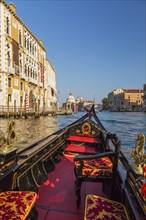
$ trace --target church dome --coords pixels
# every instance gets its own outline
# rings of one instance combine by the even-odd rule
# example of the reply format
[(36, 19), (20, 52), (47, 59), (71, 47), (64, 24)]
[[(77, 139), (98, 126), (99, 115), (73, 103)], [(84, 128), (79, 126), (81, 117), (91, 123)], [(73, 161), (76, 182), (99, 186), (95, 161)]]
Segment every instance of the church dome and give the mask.
[(75, 103), (75, 99), (73, 95), (71, 94), (73, 93), (70, 93), (66, 101), (66, 102)]

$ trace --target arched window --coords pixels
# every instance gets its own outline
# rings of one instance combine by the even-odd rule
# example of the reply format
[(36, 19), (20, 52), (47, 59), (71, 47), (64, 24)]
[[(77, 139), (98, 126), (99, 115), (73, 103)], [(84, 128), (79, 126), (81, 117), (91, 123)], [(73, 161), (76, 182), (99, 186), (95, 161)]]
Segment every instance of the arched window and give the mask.
[(31, 79), (32, 77), (32, 69), (31, 67), (30, 73)]
[(32, 53), (34, 56), (34, 45), (32, 43)]
[(27, 77), (27, 65), (25, 63), (25, 73)]
[(29, 69), (29, 65), (28, 68), (28, 78), (29, 76), (29, 71), (30, 73)]
[(22, 60), (20, 59), (19, 63), (20, 61), (20, 71), (22, 74)]
[(10, 46), (11, 45), (7, 44), (7, 64), (9, 68), (11, 65), (10, 52)]
[(29, 39), (27, 39), (27, 50), (29, 50)]
[(8, 35), (10, 33), (9, 24), (9, 18), (7, 16), (6, 21), (6, 31)]
[(8, 77), (8, 87), (10, 87), (11, 89), (12, 83), (11, 77)]
[(24, 43), (25, 49), (27, 47), (27, 43), (26, 36), (24, 38)]
[(10, 55), (10, 51), (8, 51), (7, 54), (7, 62), (9, 68), (11, 65)]
[(22, 45), (22, 37), (21, 30), (19, 30), (19, 44)]
[(32, 43), (30, 41), (30, 53), (32, 50)]

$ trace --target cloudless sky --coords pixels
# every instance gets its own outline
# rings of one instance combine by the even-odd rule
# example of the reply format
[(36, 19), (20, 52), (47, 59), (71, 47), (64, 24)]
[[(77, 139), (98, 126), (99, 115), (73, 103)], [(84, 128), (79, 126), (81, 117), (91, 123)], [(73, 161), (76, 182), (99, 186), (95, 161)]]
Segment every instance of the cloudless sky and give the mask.
[[(117, 88), (132, 89), (143, 89), (143, 86), (146, 81), (146, 68), (145, 64), (146, 60), (146, 0), (100, 0), (93, 1), (91, 0), (70, 0), (66, 1), (60, 0), (13, 0), (16, 7), (16, 13), (36, 37), (38, 40), (41, 39), (47, 51), (47, 58), (49, 59), (56, 71), (57, 86), (59, 101), (60, 103), (64, 102), (71, 91), (75, 98), (81, 96), (86, 100), (94, 100), (99, 103), (110, 92)], [(11, 2), (6, 0), (7, 4)]]

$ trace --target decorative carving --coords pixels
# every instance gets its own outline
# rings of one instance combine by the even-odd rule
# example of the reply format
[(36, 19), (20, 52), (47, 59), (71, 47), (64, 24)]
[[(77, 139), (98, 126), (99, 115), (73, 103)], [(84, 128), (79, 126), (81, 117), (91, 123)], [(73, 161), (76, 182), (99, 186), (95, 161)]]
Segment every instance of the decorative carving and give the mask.
[(78, 134), (81, 132), (78, 128), (76, 131), (77, 135)]
[(89, 134), (91, 131), (91, 125), (87, 122), (85, 122), (82, 126), (82, 133), (85, 134)]
[(146, 154), (144, 154), (145, 137), (145, 135), (141, 133), (142, 134), (139, 134), (136, 140), (136, 144), (134, 152), (133, 150), (130, 156), (132, 158), (135, 160), (134, 164), (133, 164), (135, 169), (140, 172), (142, 172), (142, 168), (141, 166), (144, 162), (144, 161), (146, 158)]
[(7, 152), (8, 151), (12, 148), (11, 144), (13, 144), (16, 140), (16, 135), (14, 130), (15, 122), (13, 121), (11, 121), (8, 126), (8, 128), (7, 135), (1, 135), (0, 138), (0, 146), (2, 151), (3, 149), (3, 152)]

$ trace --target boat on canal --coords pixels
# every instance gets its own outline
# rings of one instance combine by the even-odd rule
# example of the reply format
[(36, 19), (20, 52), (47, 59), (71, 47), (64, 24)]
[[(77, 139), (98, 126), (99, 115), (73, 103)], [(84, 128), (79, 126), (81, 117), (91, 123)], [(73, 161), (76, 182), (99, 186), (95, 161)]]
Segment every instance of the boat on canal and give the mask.
[(121, 145), (117, 135), (109, 132), (104, 127), (97, 116), (93, 105), (81, 118), (69, 125), (31, 145), (24, 148), (16, 149), (15, 144), (16, 137), (13, 120), (9, 126), (8, 133), (0, 136), (0, 219), (15, 219), (62, 220), (93, 220), (97, 219), (132, 220), (142, 220), (146, 218), (146, 168), (145, 164), (146, 156), (144, 153), (145, 137), (142, 133), (137, 135), (135, 148), (131, 153), (133, 165), (121, 150)]

